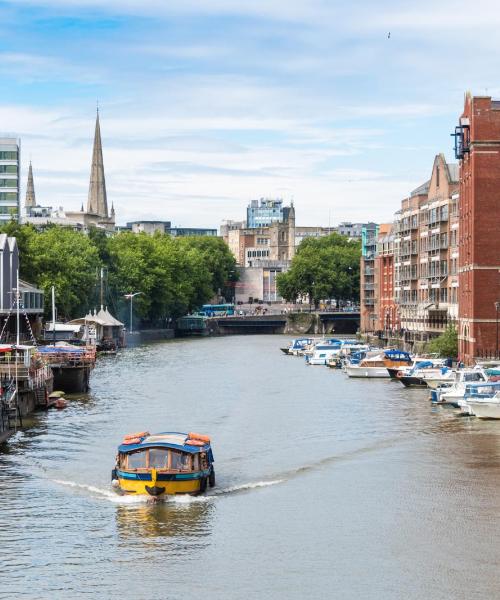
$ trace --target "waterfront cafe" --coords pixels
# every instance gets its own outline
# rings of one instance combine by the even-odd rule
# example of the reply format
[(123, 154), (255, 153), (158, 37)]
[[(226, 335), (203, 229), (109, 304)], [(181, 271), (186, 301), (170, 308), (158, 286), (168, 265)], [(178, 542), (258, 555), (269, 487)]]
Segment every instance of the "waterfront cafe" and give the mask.
[(98, 313), (94, 310), (94, 313), (90, 312), (84, 317), (72, 320), (68, 323), (71, 325), (83, 325), (84, 329), (82, 339), (87, 342), (99, 344), (105, 341), (112, 341), (119, 347), (123, 346), (124, 338), (124, 324), (111, 315), (107, 308), (102, 307)]

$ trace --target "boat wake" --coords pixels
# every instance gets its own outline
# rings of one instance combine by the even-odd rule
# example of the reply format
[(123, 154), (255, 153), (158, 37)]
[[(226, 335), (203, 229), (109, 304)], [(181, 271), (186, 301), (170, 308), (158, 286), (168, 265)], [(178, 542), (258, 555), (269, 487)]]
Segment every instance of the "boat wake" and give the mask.
[(138, 504), (147, 502), (148, 498), (144, 496), (121, 496), (114, 492), (114, 491), (90, 485), (78, 483), (71, 481), (57, 479), (53, 479), (52, 482), (63, 486), (81, 490), (101, 499), (107, 500), (117, 504)]
[[(241, 484), (219, 489), (216, 488), (204, 495), (194, 496), (186, 494), (181, 494), (162, 499), (163, 502), (184, 505), (195, 503), (211, 502), (218, 497), (270, 486), (282, 483), (285, 479), (277, 479), (277, 480), (253, 482)], [(97, 487), (72, 481), (57, 479), (50, 480), (56, 484), (81, 491), (103, 500), (106, 500), (116, 504), (124, 505), (145, 504), (150, 503), (152, 499), (146, 496), (120, 495), (112, 490)]]
[(277, 480), (263, 481), (255, 482), (231, 486), (226, 488), (219, 489), (215, 489), (209, 493), (209, 497), (212, 496), (217, 496), (237, 493), (260, 488), (276, 485), (284, 482), (286, 479), (275, 479)]

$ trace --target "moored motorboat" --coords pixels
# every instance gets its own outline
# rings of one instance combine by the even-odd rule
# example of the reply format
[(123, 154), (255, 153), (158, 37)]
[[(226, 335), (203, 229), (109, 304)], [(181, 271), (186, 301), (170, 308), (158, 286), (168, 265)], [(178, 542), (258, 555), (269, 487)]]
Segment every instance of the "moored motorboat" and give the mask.
[(297, 355), (299, 351), (301, 351), (307, 346), (313, 343), (314, 340), (311, 338), (297, 338), (293, 339), (287, 347), (282, 347), (281, 350), (284, 354), (291, 355)]
[(410, 360), (408, 353), (397, 350), (392, 350), (388, 350), (369, 353), (358, 364), (348, 363), (345, 366), (345, 372), (349, 377), (366, 378), (389, 378), (389, 368), (393, 368), (406, 366)]
[(436, 379), (442, 374), (443, 369), (447, 369), (444, 359), (437, 360), (434, 359), (430, 360), (424, 360), (416, 362), (411, 368), (402, 368), (396, 375), (396, 379), (400, 381), (405, 387), (428, 387), (426, 380), (429, 379)]
[(463, 413), (475, 416), (482, 419), (500, 419), (500, 382), (483, 382), (479, 383), (467, 383), (463, 399), (458, 401), (458, 405)]
[(126, 435), (118, 448), (116, 464), (112, 472), (112, 483), (122, 494), (144, 495), (153, 498), (158, 498), (178, 494), (197, 494), (205, 492), (208, 486), (213, 487), (215, 482), (214, 460), (209, 437), (194, 433), (164, 432), (151, 435), (148, 431)]

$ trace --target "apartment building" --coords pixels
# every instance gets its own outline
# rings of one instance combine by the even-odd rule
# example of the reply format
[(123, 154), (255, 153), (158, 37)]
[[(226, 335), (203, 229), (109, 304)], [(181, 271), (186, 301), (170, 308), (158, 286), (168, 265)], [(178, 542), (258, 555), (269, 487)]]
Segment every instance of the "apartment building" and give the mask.
[(472, 96), (469, 92), (465, 98), (464, 109), (455, 132), (455, 156), (460, 161), (459, 266), (459, 356), (466, 364), (472, 364), (477, 357), (490, 356), (499, 356), (500, 276), (500, 244), (498, 240), (500, 217), (500, 101), (484, 96)]
[(403, 201), (394, 221), (394, 296), (399, 309), (399, 324), (407, 342), (425, 341), (442, 333), (448, 325), (456, 322), (458, 314), (458, 224), (458, 165), (447, 163), (445, 157), (441, 154), (435, 157), (430, 180), (412, 192), (408, 198)]

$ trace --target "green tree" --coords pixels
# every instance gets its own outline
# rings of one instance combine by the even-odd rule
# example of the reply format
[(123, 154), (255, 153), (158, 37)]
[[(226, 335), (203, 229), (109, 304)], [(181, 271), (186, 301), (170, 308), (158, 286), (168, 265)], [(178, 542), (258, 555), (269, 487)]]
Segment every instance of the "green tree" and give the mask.
[(437, 353), (442, 357), (451, 358), (457, 358), (458, 354), (458, 333), (456, 328), (451, 324), (441, 335), (431, 340), (428, 344), (428, 352)]
[[(57, 226), (52, 226), (41, 232), (37, 232), (29, 235), (24, 256), (20, 253), (20, 261), (21, 265), (28, 262), (29, 266), (24, 268), (23, 273), (27, 272), (30, 281), (44, 290), (46, 297), (50, 297), (50, 289), (53, 284), (56, 289), (59, 317), (68, 319), (83, 315), (89, 308), (94, 294), (96, 282), (96, 274), (100, 264), (98, 253), (96, 248), (88, 237), (70, 229)], [(50, 311), (49, 303), (46, 303), (46, 313)]]
[(317, 305), (320, 300), (333, 298), (340, 300), (352, 300), (359, 297), (359, 278), (360, 244), (337, 234), (333, 234), (322, 238), (306, 238), (299, 247), (288, 272), (279, 275), (277, 279), (278, 289), (281, 295), (288, 301), (295, 301), (298, 297), (307, 295), (311, 304)]

